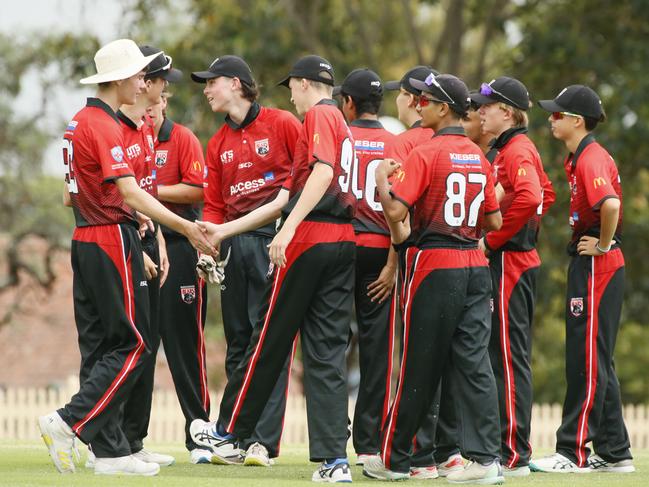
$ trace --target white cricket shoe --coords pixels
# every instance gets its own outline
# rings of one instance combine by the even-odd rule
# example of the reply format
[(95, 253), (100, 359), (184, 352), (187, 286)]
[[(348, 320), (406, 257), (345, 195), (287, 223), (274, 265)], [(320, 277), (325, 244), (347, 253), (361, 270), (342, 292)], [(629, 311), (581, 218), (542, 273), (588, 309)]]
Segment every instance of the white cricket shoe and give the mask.
[(126, 456), (110, 458), (97, 457), (95, 460), (95, 466), (94, 470), (96, 475), (117, 475), (150, 476), (154, 476), (158, 474), (161, 466), (156, 463), (150, 463), (144, 462), (131, 455)]
[(410, 479), (418, 480), (423, 479), (435, 479), (439, 477), (437, 466), (431, 465), (432, 466), (416, 467), (410, 467)]
[(635, 468), (631, 459), (622, 460), (614, 463), (606, 461), (596, 454), (591, 454), (588, 459), (588, 467), (595, 472), (625, 473), (630, 473), (635, 472)]
[(518, 467), (511, 467), (513, 468), (506, 467), (502, 467), (504, 477), (522, 477), (529, 476), (531, 472), (529, 466), (520, 466)]
[(330, 464), (323, 462), (317, 470), (312, 474), (312, 482), (346, 483), (352, 483), (351, 469), (347, 459), (338, 459)]
[(213, 456), (211, 451), (206, 449), (197, 448), (190, 451), (190, 463), (195, 464), (210, 464), (212, 461), (212, 456)]
[(360, 466), (364, 465), (366, 461), (370, 458), (375, 457), (379, 457), (379, 455), (377, 454), (357, 454), (356, 465)]
[(87, 458), (85, 464), (85, 468), (92, 469), (94, 469), (96, 460), (96, 458), (89, 446), (88, 451)]
[(242, 464), (244, 460), (242, 452), (238, 447), (236, 439), (230, 436), (222, 436), (218, 434), (216, 422), (209, 422), (199, 419), (194, 419), (190, 425), (190, 434), (194, 442), (212, 452), (212, 463), (216, 464), (225, 465)]
[(442, 462), (437, 465), (437, 470), (440, 477), (445, 477), (449, 474), (456, 471), (462, 471), (464, 468), (464, 461), (461, 455), (459, 453), (450, 456), (446, 461)]
[(172, 456), (149, 451), (143, 448), (139, 451), (131, 455), (144, 462), (149, 463), (155, 463), (161, 466), (170, 466), (175, 462), (175, 458)]
[(246, 452), (245, 457), (243, 464), (246, 466), (264, 466), (266, 467), (271, 466), (271, 461), (267, 448), (263, 445), (257, 442), (251, 444), (248, 448)]
[(363, 475), (367, 477), (382, 480), (388, 480), (393, 481), (402, 480), (406, 480), (410, 478), (410, 473), (396, 472), (386, 468), (380, 456), (368, 458), (363, 467)]
[(51, 458), (55, 466), (60, 473), (75, 473), (74, 452), (75, 448), (74, 441), (75, 435), (71, 428), (66, 424), (57, 412), (39, 417), (38, 420), (42, 438), (48, 449)]
[(448, 474), (446, 478), (448, 482), (456, 484), (471, 484), (490, 485), (503, 484), (505, 481), (500, 463), (496, 460), (487, 465), (483, 465), (477, 462), (471, 462), (461, 471), (456, 471)]
[(592, 468), (586, 467), (580, 467), (572, 461), (559, 453), (555, 453), (530, 462), (530, 470), (534, 472), (559, 473), (590, 473)]

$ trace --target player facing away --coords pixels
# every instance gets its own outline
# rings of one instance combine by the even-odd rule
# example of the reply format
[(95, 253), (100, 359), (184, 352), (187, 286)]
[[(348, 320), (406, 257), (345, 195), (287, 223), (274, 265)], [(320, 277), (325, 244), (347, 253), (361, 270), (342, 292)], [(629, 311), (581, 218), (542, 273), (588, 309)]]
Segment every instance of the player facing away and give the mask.
[(352, 172), (351, 190), (358, 200), (353, 224), (356, 235), (356, 258), (355, 307), (358, 332), (360, 381), (358, 395), (354, 411), (352, 437), (358, 463), (362, 464), (367, 455), (376, 455), (379, 450), (380, 430), (388, 410), (391, 387), (392, 365), (395, 320), (390, 320), (392, 308), (390, 298), (394, 289), (397, 267), (397, 255), (390, 242), (390, 233), (376, 192), (375, 169), (384, 158), (386, 151), (394, 139), (394, 135), (383, 128), (378, 119), (378, 114), (383, 97), (383, 84), (378, 75), (369, 69), (355, 69), (346, 77), (341, 86), (334, 87), (334, 95), (341, 94), (342, 111), (349, 124), (355, 143), (356, 158)]
[[(444, 477), (453, 471), (461, 470), (464, 466), (457, 442), (457, 429), (451, 379), (448, 372), (443, 377), (434, 402), (413, 441), (410, 472), (410, 479), (433, 479), (440, 476)], [(414, 148), (430, 141), (434, 133), (433, 129), (421, 126), (421, 108), (418, 103), (421, 92), (410, 83), (410, 79), (415, 79), (423, 82), (431, 72), (439, 74), (428, 66), (415, 66), (406, 72), (400, 80), (390, 81), (385, 84), (386, 90), (397, 90), (396, 104), (399, 120), (409, 128), (397, 136), (388, 151), (388, 157), (402, 164)], [(408, 270), (412, 264), (412, 260), (417, 250), (414, 244), (416, 236), (411, 233), (407, 240), (395, 244), (399, 257), (399, 270), (397, 282), (398, 293), (394, 296), (398, 301), (400, 315), (403, 315), (403, 307), (407, 286)]]
[[(570, 153), (563, 162), (570, 189), (570, 206), (569, 221), (573, 233), (568, 249), (570, 260), (567, 277), (566, 314), (566, 371), (567, 389), (563, 406), (562, 423), (557, 432), (556, 453), (530, 462), (532, 471), (563, 473), (592, 471), (626, 473), (635, 471), (626, 427), (623, 421), (619, 382), (616, 375), (613, 356), (620, 320), (623, 297), (625, 266), (622, 250), (622, 189), (615, 161), (597, 141), (592, 133), (605, 116), (600, 97), (590, 88), (583, 85), (572, 85), (565, 88), (552, 100), (538, 101), (540, 107), (551, 113), (549, 120), (553, 136), (564, 143)], [(591, 440), (594, 453), (586, 446)]]
[(121, 105), (134, 103), (144, 84), (145, 68), (159, 53), (144, 57), (133, 40), (121, 39), (103, 46), (95, 55), (97, 74), (80, 81), (85, 84), (98, 84), (97, 97), (89, 98), (86, 107), (76, 114), (66, 128), (63, 152), (67, 186), (76, 220), (72, 241), (73, 294), (79, 342), (96, 342), (100, 351), (86, 361), (82, 356), (80, 390), (61, 409), (39, 418), (39, 427), (53, 463), (61, 473), (74, 473), (74, 441), (77, 437), (87, 444), (91, 443), (103, 428), (112, 429), (116, 434), (105, 448), (96, 449), (95, 474), (156, 475), (160, 469), (158, 464), (145, 462), (131, 455), (129, 444), (119, 424), (121, 408), (150, 357), (149, 300), (135, 210), (186, 234), (197, 248), (211, 254), (217, 251), (206, 241), (199, 226), (172, 214), (153, 197), (140, 188), (125, 158), (124, 136), (116, 112)]
[[(204, 93), (213, 111), (226, 114), (225, 123), (209, 141), (207, 149), (208, 180), (205, 195), (204, 220), (219, 225), (238, 219), (275, 199), (288, 180), (293, 162), (296, 141), (301, 127), (296, 117), (288, 111), (261, 106), (257, 101), (258, 89), (250, 68), (242, 58), (231, 55), (217, 57), (207, 71), (192, 73), (192, 80), (205, 84)], [(226, 374), (229, 379), (243, 362), (255, 328), (262, 325), (258, 317), (266, 314), (268, 307), (267, 295), (271, 284), (271, 266), (268, 247), (276, 233), (275, 221), (269, 221), (244, 233), (231, 236), (220, 243), (220, 253), (228, 262), (221, 288), (221, 304), (224, 330), (227, 344)], [(236, 456), (228, 461), (269, 467), (271, 458), (278, 457), (284, 418), (290, 361), (287, 357), (283, 371), (275, 382), (273, 391), (264, 410), (249, 437), (241, 438), (241, 446), (246, 452), (245, 458)], [(218, 462), (220, 457), (215, 455), (213, 461)]]
[[(364, 475), (383, 480), (407, 479), (409, 475), (412, 439), (429, 410), (445, 369), (450, 367), (453, 379), (462, 453), (472, 461), (465, 469), (447, 474), (450, 482), (500, 483), (504, 480), (499, 462), (499, 439), (497, 393), (487, 350), (490, 332), (489, 309), (491, 285), (487, 261), (477, 244), (483, 230), (499, 228), (502, 221), (495, 196), (490, 166), (477, 146), (466, 137), (459, 123), (469, 106), (468, 90), (461, 80), (451, 75), (435, 75), (431, 72), (424, 82), (411, 79), (411, 84), (422, 91), (419, 100), (423, 125), (436, 131), (430, 142), (413, 149), (401, 168), (392, 160), (386, 159), (377, 171), (377, 183), (385, 215), (395, 239), (402, 239), (404, 223), (410, 208), (414, 207), (412, 226), (417, 235), (417, 251), (412, 264), (404, 309), (404, 342), (398, 388), (382, 433), (381, 458), (371, 458), (364, 464)], [(389, 186), (388, 177), (393, 173), (393, 184)]]
[[(201, 448), (192, 441), (189, 432), (189, 427), (193, 419), (209, 419), (210, 400), (207, 379), (204, 330), (207, 304), (206, 282), (199, 278), (195, 269), (199, 256), (185, 236), (165, 226), (160, 226), (165, 239), (170, 268), (166, 280), (160, 291), (160, 335), (180, 406), (185, 418), (185, 446), (190, 451), (190, 463), (210, 463), (211, 452)], [(158, 199), (169, 209), (180, 216), (190, 220), (198, 219), (203, 195), (205, 167), (202, 145), (190, 129), (166, 117), (166, 110), (169, 93), (163, 92), (160, 103), (154, 105), (147, 111), (154, 124), (154, 163), (158, 188)]]
[(282, 226), (270, 245), (272, 268), (269, 277), (273, 283), (267, 294), (268, 310), (259, 317), (243, 360), (229, 379), (225, 389), (218, 420), (212, 423), (194, 422), (192, 436), (196, 442), (211, 447), (216, 455), (231, 455), (238, 439), (249, 437), (257, 423), (292, 350), (295, 336), (300, 331), (304, 368), (304, 382), (307, 405), (310, 461), (322, 462), (311, 478), (317, 482), (351, 481), (351, 471), (346, 457), (347, 427), (347, 394), (345, 352), (347, 345), (353, 298), (355, 243), (352, 221), (356, 199), (351, 190), (351, 172), (355, 156), (353, 139), (342, 115), (331, 98), (334, 81), (333, 67), (326, 59), (312, 55), (299, 59), (281, 84), (289, 87), (297, 113), (305, 118), (296, 145), (292, 171), (289, 204), (283, 209)]
[(503, 469), (505, 476), (527, 476), (530, 472), (528, 464), (531, 456), (530, 433), (533, 394), (531, 365), (532, 331), (536, 294), (536, 283), (541, 263), (536, 247), (541, 219), (555, 199), (555, 193), (545, 171), (538, 151), (527, 135), (529, 96), (527, 89), (519, 80), (503, 76), (482, 85), (480, 91), (470, 97), (480, 105), (479, 112), (483, 131), (496, 137), (490, 146), (496, 153), (492, 163), (496, 181), (502, 188), (502, 196), (499, 200), (504, 223), (500, 229), (487, 232), (480, 242), (480, 246), (489, 258), (493, 292), (492, 330), (489, 351), (498, 390), (501, 428), (501, 444)]

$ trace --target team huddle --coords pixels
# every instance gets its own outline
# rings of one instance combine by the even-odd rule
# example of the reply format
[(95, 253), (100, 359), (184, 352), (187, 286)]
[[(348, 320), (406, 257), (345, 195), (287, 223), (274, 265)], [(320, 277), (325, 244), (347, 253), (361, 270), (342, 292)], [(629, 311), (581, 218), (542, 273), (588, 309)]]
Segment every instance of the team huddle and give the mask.
[[(385, 83), (371, 69), (355, 69), (337, 86), (331, 62), (314, 54), (299, 59), (279, 85), (288, 89), (297, 114), (258, 104), (259, 89), (249, 65), (238, 56), (224, 55), (190, 77), (200, 85), (213, 112), (225, 114), (225, 123), (208, 142), (204, 158), (200, 142), (190, 130), (168, 118), (168, 86), (183, 77), (163, 51), (122, 38), (103, 47), (95, 54), (96, 74), (80, 81), (98, 85), (97, 93), (69, 122), (64, 136), (65, 204), (73, 208), (76, 224), (72, 239), (73, 296), (81, 359), (80, 390), (59, 410), (39, 418), (40, 433), (59, 472), (72, 473), (79, 458), (75, 439), (89, 446), (86, 466), (98, 474), (155, 475), (175, 458), (144, 449), (151, 409), (156, 352), (162, 342), (185, 421), (186, 446), (192, 463), (270, 467), (279, 455), (290, 372), (299, 337), (304, 368), (310, 461), (321, 463), (311, 478), (316, 482), (352, 482), (347, 446), (350, 437), (364, 476), (381, 480), (446, 478), (453, 484), (502, 484), (507, 476), (526, 476), (533, 472), (634, 472), (613, 358), (623, 298), (624, 260), (621, 249), (622, 195), (616, 163), (591, 133), (606, 117), (598, 94), (584, 84), (565, 87), (554, 99), (537, 102), (549, 115), (552, 133), (570, 151), (564, 162), (571, 195), (566, 308), (566, 396), (554, 454), (533, 459), (529, 441), (532, 406), (531, 336), (540, 259), (536, 247), (542, 219), (556, 198), (536, 147), (527, 135), (530, 95), (521, 81), (503, 75), (471, 92), (460, 78), (423, 66), (412, 67), (400, 80)], [(219, 284), (226, 345), (226, 385), (216, 420), (211, 422), (203, 331), (208, 283)], [(353, 418), (348, 418), (346, 355), (353, 312), (358, 328), (360, 383)], [(385, 91), (395, 91), (398, 117), (408, 130), (395, 136), (383, 127), (378, 116)]]

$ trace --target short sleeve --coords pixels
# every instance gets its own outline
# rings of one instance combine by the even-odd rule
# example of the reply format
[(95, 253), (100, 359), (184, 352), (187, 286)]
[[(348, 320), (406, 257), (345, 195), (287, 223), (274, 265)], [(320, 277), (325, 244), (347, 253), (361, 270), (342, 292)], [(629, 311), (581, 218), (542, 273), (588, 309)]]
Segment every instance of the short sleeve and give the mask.
[(429, 178), (427, 174), (427, 166), (418, 150), (414, 150), (408, 157), (400, 169), (392, 175), (392, 186), (390, 191), (393, 197), (403, 203), (408, 207), (412, 207), (415, 203), (425, 191), (429, 184)]
[(181, 176), (181, 182), (185, 184), (202, 188), (204, 184), (205, 163), (203, 154), (203, 150), (197, 137), (190, 130), (186, 129), (181, 131), (178, 143), (178, 154), (179, 168)]
[(334, 168), (338, 160), (337, 147), (336, 127), (338, 122), (335, 116), (330, 111), (320, 110), (316, 108), (308, 112), (304, 122), (309, 146), (309, 156), (308, 165), (311, 166), (318, 161)]
[(94, 138), (97, 154), (98, 161), (101, 167), (102, 174), (104, 181), (111, 181), (120, 177), (133, 176), (133, 171), (127, 162), (124, 147), (124, 141), (121, 126), (99, 128), (94, 134)]
[[(594, 157), (584, 158), (580, 158), (577, 168), (578, 173), (586, 193), (589, 205), (595, 210), (598, 210), (604, 200), (611, 197), (618, 198), (613, 185), (607, 166), (609, 155), (600, 153)], [(613, 159), (610, 159), (611, 164)]]

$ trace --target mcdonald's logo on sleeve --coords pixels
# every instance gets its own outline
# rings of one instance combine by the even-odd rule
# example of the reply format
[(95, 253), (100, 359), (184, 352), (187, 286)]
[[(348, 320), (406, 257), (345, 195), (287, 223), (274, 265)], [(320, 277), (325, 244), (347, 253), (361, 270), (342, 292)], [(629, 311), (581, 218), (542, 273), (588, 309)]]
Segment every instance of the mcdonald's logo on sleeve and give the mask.
[(520, 176), (526, 176), (527, 173), (525, 168), (521, 166), (521, 167), (518, 168), (517, 175)]
[(192, 169), (196, 172), (202, 172), (202, 165), (200, 161), (196, 160), (192, 162)]
[(320, 141), (320, 137), (319, 133), (314, 133), (313, 138), (313, 143), (315, 144), (319, 144)]
[(598, 188), (598, 187), (606, 185), (607, 183), (605, 179), (601, 177), (595, 177), (593, 180), (593, 184), (594, 188)]

